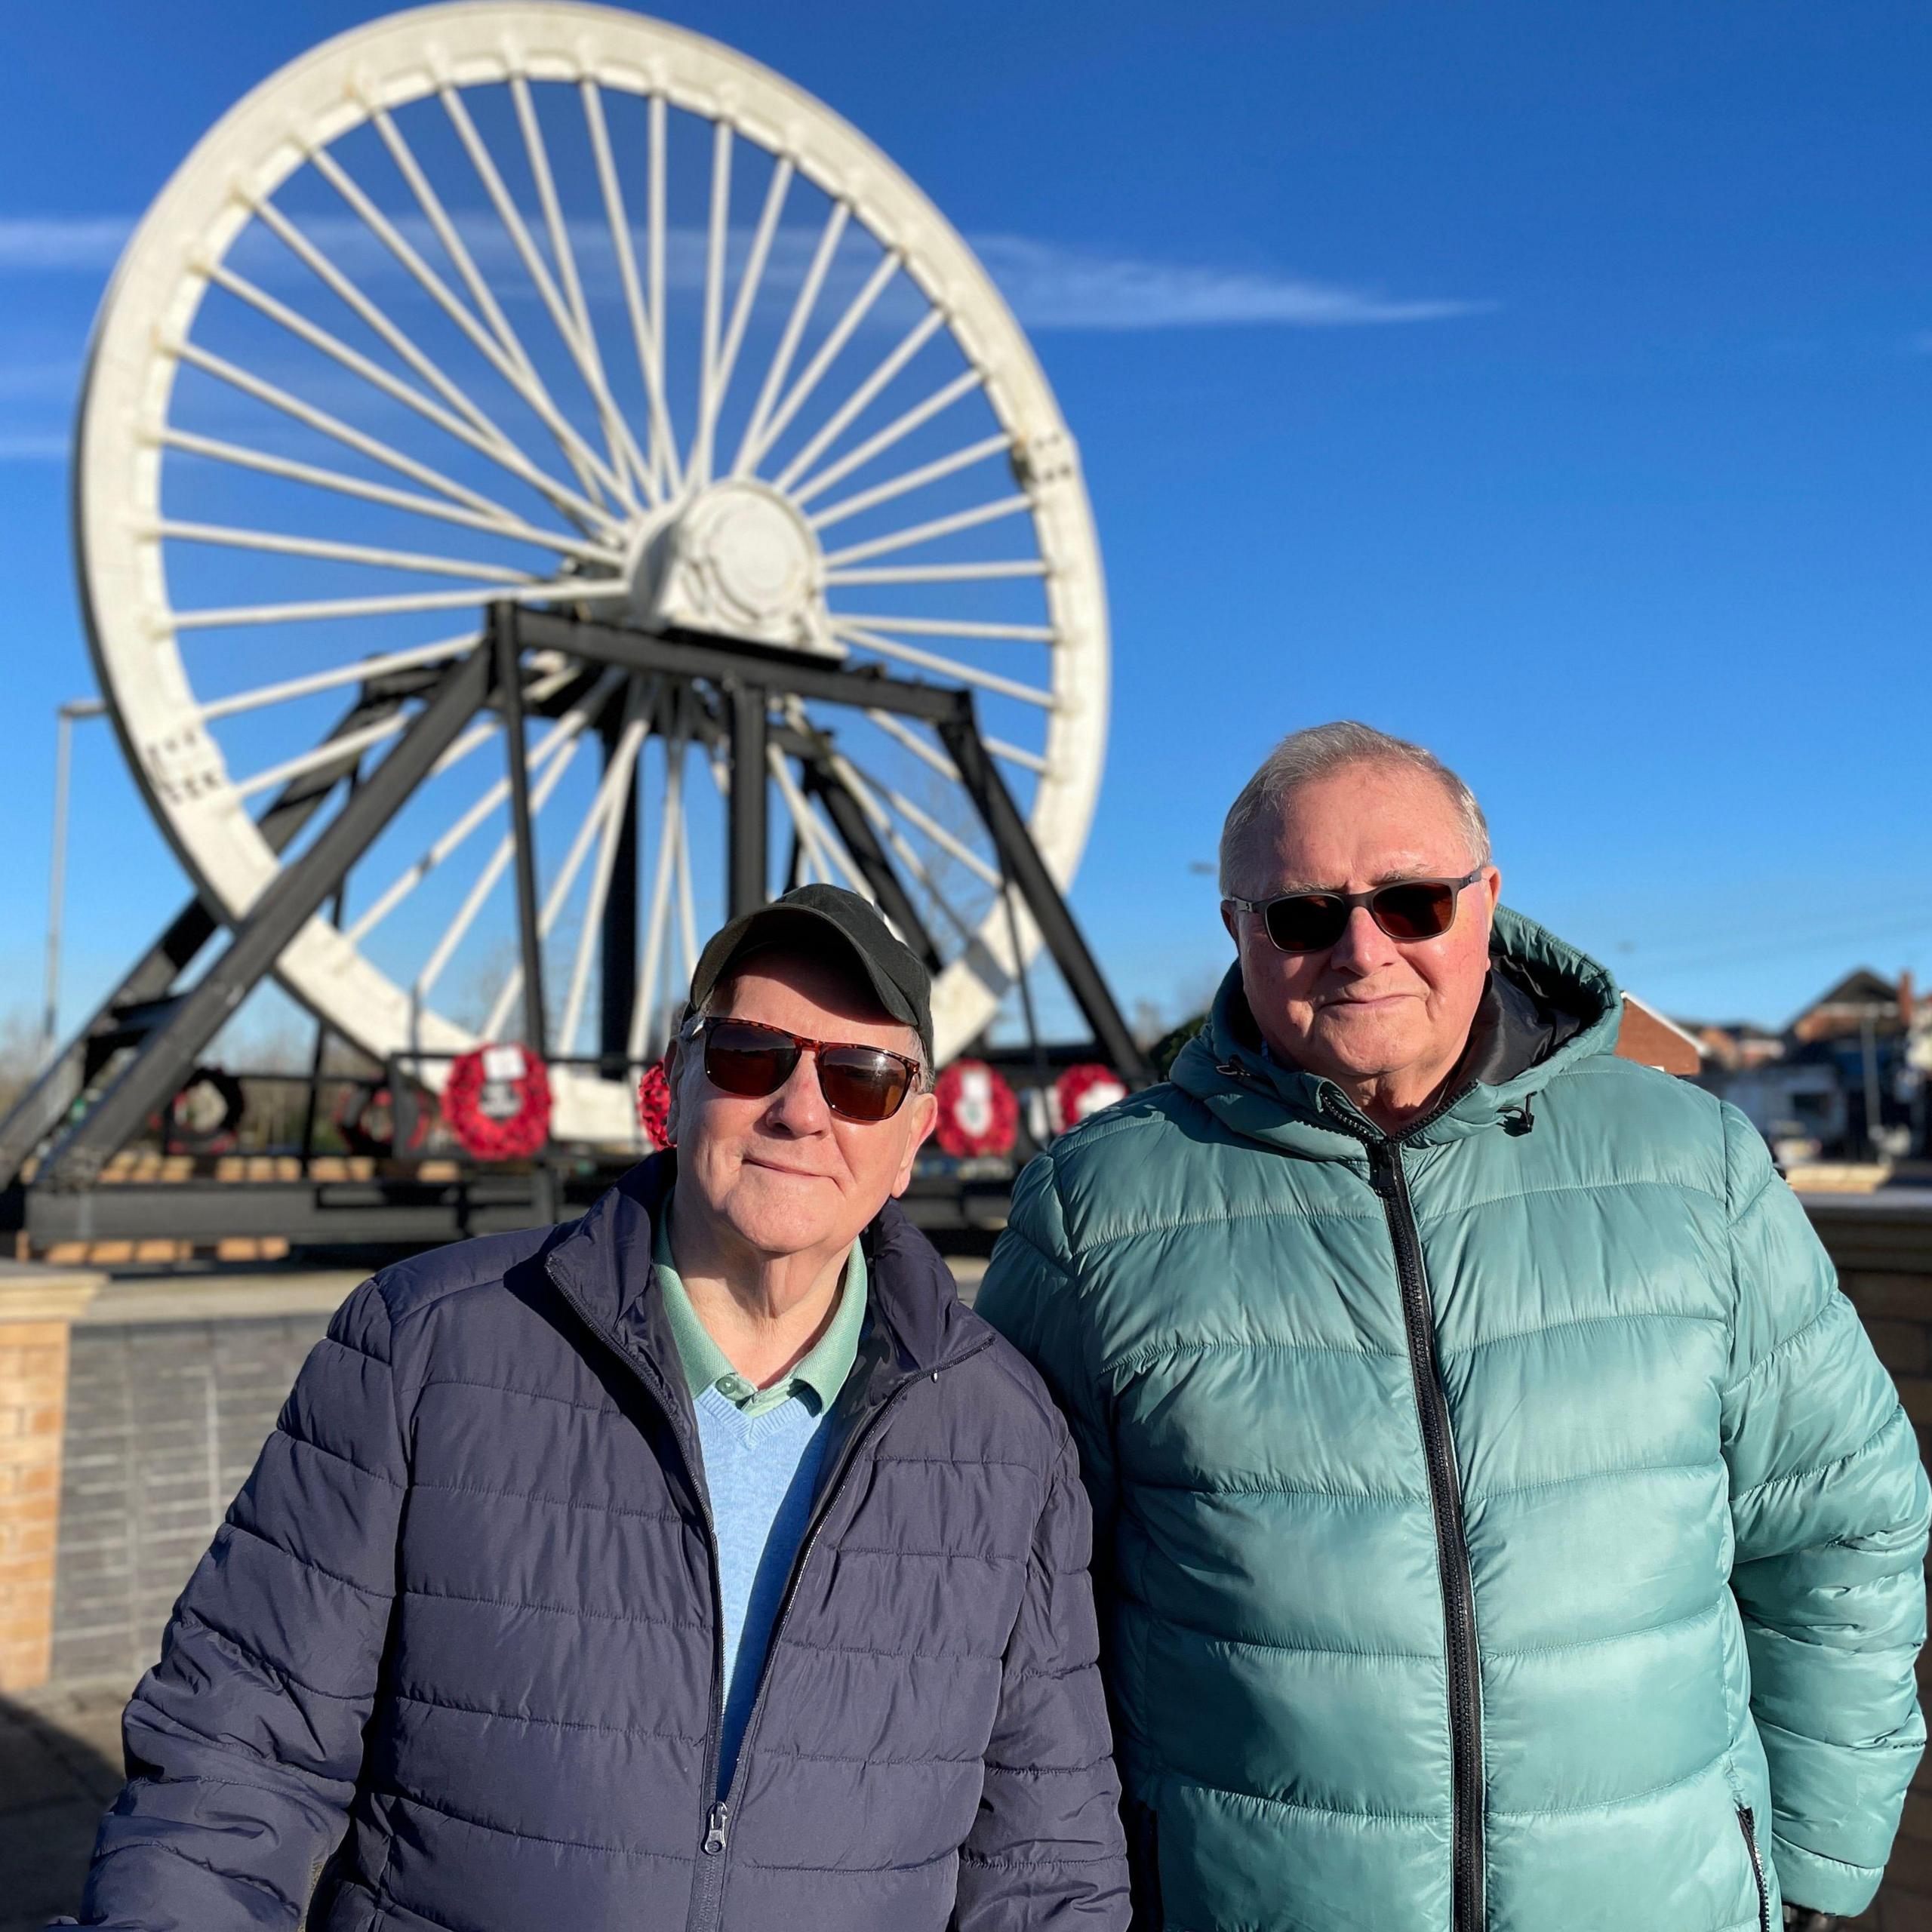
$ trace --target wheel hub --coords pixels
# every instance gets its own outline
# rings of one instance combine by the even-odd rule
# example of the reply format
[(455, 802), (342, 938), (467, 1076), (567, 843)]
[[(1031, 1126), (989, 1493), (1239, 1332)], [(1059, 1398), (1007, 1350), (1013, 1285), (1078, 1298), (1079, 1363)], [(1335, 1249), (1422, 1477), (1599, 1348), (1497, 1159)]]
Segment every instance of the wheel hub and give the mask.
[(823, 606), (822, 553), (815, 534), (799, 511), (783, 494), (755, 479), (733, 478), (709, 486), (641, 531), (631, 553), (632, 614), (654, 626), (678, 625), (829, 653), (833, 649)]

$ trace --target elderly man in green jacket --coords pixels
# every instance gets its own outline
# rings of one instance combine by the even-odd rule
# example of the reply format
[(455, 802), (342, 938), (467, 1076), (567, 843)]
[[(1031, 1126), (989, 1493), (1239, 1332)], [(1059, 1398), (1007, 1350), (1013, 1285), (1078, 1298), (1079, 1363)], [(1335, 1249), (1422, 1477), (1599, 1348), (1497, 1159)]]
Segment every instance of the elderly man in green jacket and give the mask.
[(1463, 783), (1422, 748), (1346, 723), (1284, 740), (1235, 801), (1222, 840), (1223, 912), (1239, 958), (1171, 1078), (1067, 1134), (1026, 1172), (978, 1306), (1040, 1366), (1072, 1422), (1095, 1509), (1116, 1742), (1137, 1865), (1138, 1924), (1206, 1932), (1755, 1932), (1859, 1912), (1874, 1896), (1924, 1738), (1912, 1668), (1923, 1635), (1928, 1497), (1912, 1430), (1795, 1199), (1743, 1116), (1700, 1091), (1614, 1055), (1621, 1002), (1603, 968), (1504, 909), (1481, 810)]

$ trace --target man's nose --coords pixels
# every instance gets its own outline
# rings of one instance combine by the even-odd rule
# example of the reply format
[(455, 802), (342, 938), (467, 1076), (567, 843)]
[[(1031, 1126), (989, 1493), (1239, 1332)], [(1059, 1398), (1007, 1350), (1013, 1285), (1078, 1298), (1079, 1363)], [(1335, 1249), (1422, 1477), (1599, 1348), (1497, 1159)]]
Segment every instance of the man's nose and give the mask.
[(801, 1052), (790, 1077), (772, 1097), (766, 1115), (768, 1121), (794, 1134), (807, 1134), (823, 1131), (829, 1121), (829, 1110), (825, 1103), (814, 1057), (810, 1052)]
[(1362, 974), (1386, 963), (1395, 952), (1394, 944), (1377, 924), (1366, 906), (1353, 907), (1343, 933), (1331, 950), (1331, 964), (1345, 971)]

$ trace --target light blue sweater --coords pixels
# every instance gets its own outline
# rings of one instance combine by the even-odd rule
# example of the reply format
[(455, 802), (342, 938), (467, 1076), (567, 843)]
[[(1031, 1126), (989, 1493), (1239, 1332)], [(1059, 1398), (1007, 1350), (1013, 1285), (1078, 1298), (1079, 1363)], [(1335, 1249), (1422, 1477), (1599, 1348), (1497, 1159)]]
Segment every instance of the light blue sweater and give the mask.
[(790, 1569), (805, 1531), (826, 1438), (821, 1417), (797, 1395), (758, 1415), (743, 1411), (714, 1383), (699, 1394), (695, 1406), (718, 1543), (725, 1691), (718, 1764), (718, 1792), (728, 1790), (755, 1695)]
[(806, 1531), (826, 1441), (823, 1423), (855, 1359), (868, 1290), (863, 1254), (855, 1243), (846, 1265), (838, 1305), (823, 1335), (783, 1381), (761, 1391), (736, 1372), (698, 1318), (671, 1256), (669, 1214), (661, 1218), (654, 1239), (654, 1266), (694, 1402), (718, 1553), (724, 1692), (717, 1791), (728, 1791), (760, 1681), (790, 1570)]

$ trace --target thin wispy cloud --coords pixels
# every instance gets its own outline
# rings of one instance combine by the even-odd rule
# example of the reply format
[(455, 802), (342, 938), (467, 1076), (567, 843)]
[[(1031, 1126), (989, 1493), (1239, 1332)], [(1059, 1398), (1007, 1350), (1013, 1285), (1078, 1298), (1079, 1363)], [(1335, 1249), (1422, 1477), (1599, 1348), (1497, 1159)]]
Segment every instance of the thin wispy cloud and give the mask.
[[(1423, 323), (1467, 317), (1494, 309), (1494, 302), (1459, 297), (1407, 296), (1281, 271), (1175, 261), (1007, 233), (986, 233), (969, 238), (1022, 323), (1036, 330), (1148, 331), (1232, 325), (1332, 328)], [(103, 272), (112, 266), (133, 225), (125, 217), (23, 217), (0, 220), (0, 275)], [(346, 270), (371, 280), (385, 279), (403, 272), (377, 238), (352, 218), (308, 220), (305, 231)], [(479, 266), (519, 275), (509, 238), (487, 212), (458, 211), (456, 221)], [(812, 229), (781, 229), (765, 275), (773, 291), (795, 288), (805, 272), (817, 238)], [(667, 238), (667, 265), (672, 286), (688, 291), (703, 285), (707, 240), (702, 229), (677, 228)], [(593, 283), (615, 272), (608, 230), (586, 221), (570, 225), (571, 245)], [(438, 252), (426, 223), (404, 217), (396, 226), (429, 260)], [(295, 265), (265, 237), (249, 248), (251, 267)], [(731, 255), (741, 262), (749, 244), (749, 232), (734, 232)], [(852, 266), (847, 272), (856, 285), (863, 270)]]
[[(1459, 297), (1406, 294), (1267, 269), (1164, 260), (1128, 251), (991, 232), (969, 238), (1024, 328), (1034, 332), (1156, 331), (1232, 327), (1337, 330), (1438, 322), (1481, 314), (1495, 304)], [(0, 463), (60, 460), (68, 451), (67, 417), (79, 383), (78, 325), (72, 355), (50, 355), (47, 340), (0, 342)], [(0, 285), (102, 279), (112, 268), (134, 224), (119, 216), (19, 216), (0, 219)], [(374, 233), (351, 214), (312, 213), (300, 217), (303, 232), (336, 266), (393, 315), (410, 320), (424, 310), (426, 299), (407, 269)], [(522, 329), (540, 298), (511, 238), (489, 210), (451, 211), (470, 257)], [(258, 223), (248, 229), (228, 257), (229, 266), (300, 309), (313, 309), (301, 291), (315, 287), (311, 271)], [(624, 296), (611, 232), (600, 221), (571, 221), (565, 231), (586, 296), (622, 332)], [(758, 307), (774, 331), (811, 269), (820, 236), (817, 227), (793, 225), (777, 231), (766, 261)], [(672, 339), (694, 317), (707, 281), (709, 238), (703, 228), (674, 225), (665, 237), (666, 280), (678, 305), (672, 312)], [(876, 243), (854, 231), (820, 284), (817, 306), (827, 318), (841, 315), (867, 283), (881, 256)], [(924, 313), (924, 298), (903, 274), (866, 314), (866, 337), (907, 330)], [(425, 261), (455, 285), (434, 232), (420, 216), (397, 216), (395, 228)], [(751, 248), (750, 231), (733, 229), (727, 244), (728, 283), (734, 285)], [(321, 304), (331, 321), (334, 298)]]
[(0, 272), (55, 272), (111, 269), (134, 225), (127, 217), (0, 217)]
[(1158, 330), (1238, 325), (1318, 328), (1345, 328), (1434, 321), (1477, 314), (1494, 308), (1494, 303), (1458, 299), (1397, 297), (1376, 291), (1284, 273), (1162, 261), (1130, 254), (1048, 243), (1008, 234), (975, 237), (974, 247), (1021, 321), (1033, 329)]

